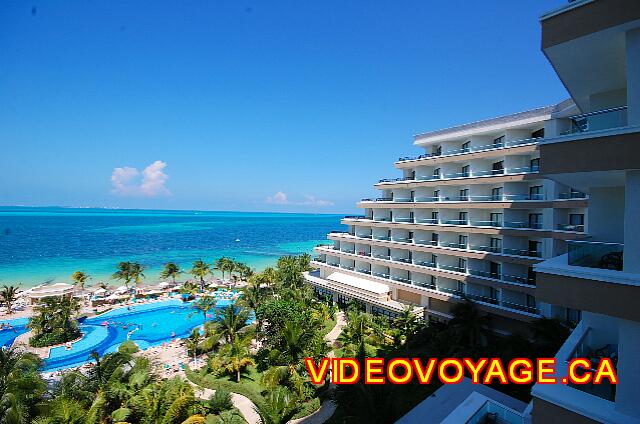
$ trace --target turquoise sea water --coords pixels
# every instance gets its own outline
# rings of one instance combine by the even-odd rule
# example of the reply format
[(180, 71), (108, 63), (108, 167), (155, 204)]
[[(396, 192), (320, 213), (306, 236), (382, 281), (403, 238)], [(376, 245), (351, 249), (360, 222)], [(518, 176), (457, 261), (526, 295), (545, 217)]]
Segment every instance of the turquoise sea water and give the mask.
[(90, 285), (100, 281), (109, 281), (119, 261), (137, 261), (148, 267), (145, 273), (147, 281), (157, 281), (161, 266), (171, 260), (188, 269), (194, 260), (201, 259), (210, 262), (224, 255), (246, 263), (257, 271), (274, 264), (280, 255), (310, 253), (315, 245), (325, 241), (328, 231), (342, 229), (339, 215), (177, 211), (53, 208), (0, 207), (0, 284), (20, 284), (24, 288), (48, 281), (70, 281), (69, 276), (76, 270), (87, 272), (91, 277)]

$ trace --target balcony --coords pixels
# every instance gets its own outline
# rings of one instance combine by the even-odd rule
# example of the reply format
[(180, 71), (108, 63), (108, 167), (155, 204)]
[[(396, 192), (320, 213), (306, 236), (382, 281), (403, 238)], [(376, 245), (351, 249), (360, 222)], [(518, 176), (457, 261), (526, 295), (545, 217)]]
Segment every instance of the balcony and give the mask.
[(557, 229), (563, 231), (580, 232), (584, 232), (584, 225), (580, 224), (576, 225), (570, 224), (558, 224)]
[[(586, 371), (595, 372), (598, 365), (602, 358), (607, 358), (611, 359), (615, 369), (617, 368), (618, 356), (618, 344), (612, 335), (608, 335), (602, 332), (597, 331), (592, 328), (588, 328), (581, 336), (566, 361), (567, 365), (571, 359), (578, 358), (586, 358), (590, 360), (593, 368)], [(587, 385), (570, 383), (569, 386), (573, 388), (612, 402), (615, 402), (616, 386), (611, 384), (605, 379), (602, 384), (595, 385), (592, 383)]]
[(538, 166), (534, 166), (532, 167), (520, 167), (490, 170), (450, 173), (440, 175), (426, 176), (421, 177), (414, 180), (408, 180), (404, 178), (398, 179), (385, 179), (379, 180), (379, 184), (384, 183), (385, 184), (403, 182), (412, 182), (429, 181), (437, 179), (457, 179), (470, 178), (494, 176), (536, 173), (540, 171)]
[(428, 153), (413, 157), (399, 157), (398, 162), (404, 162), (436, 157), (444, 157), (464, 154), (471, 153), (482, 152), (500, 149), (508, 147), (512, 147), (530, 144), (535, 144), (542, 138), (530, 138), (526, 139), (516, 140), (497, 144), (491, 144), (457, 149), (453, 149), (442, 152), (440, 154), (432, 153)]
[(624, 245), (617, 243), (591, 242), (584, 241), (567, 241), (568, 251), (568, 265), (593, 268), (605, 269), (619, 271), (623, 271), (623, 259)]
[(611, 108), (587, 113), (573, 116), (570, 117), (571, 123), (571, 129), (564, 132), (560, 135), (583, 133), (592, 131), (616, 128), (627, 126), (627, 106), (620, 106), (622, 107)]

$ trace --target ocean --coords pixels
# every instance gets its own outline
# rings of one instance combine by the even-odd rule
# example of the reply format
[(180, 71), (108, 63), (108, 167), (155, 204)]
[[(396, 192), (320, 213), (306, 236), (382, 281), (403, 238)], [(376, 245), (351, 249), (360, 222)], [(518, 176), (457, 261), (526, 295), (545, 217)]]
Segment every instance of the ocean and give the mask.
[(0, 207), (0, 285), (18, 285), (25, 288), (45, 282), (70, 282), (70, 275), (78, 269), (92, 276), (88, 286), (103, 281), (115, 284), (110, 278), (119, 261), (139, 262), (145, 266), (145, 282), (157, 281), (163, 264), (170, 261), (178, 264), (185, 270), (190, 269), (192, 262), (200, 259), (210, 263), (223, 256), (243, 262), (258, 271), (274, 264), (280, 256), (310, 253), (315, 245), (326, 242), (326, 234), (332, 230), (345, 229), (340, 222), (341, 215), (227, 212), (103, 209), (97, 208), (21, 207)]

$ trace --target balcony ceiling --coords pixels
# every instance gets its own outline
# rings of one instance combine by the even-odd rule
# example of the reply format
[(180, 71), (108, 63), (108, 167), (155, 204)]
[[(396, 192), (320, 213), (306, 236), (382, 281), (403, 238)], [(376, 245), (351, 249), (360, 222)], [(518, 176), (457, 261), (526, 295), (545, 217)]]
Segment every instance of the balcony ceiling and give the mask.
[(602, 31), (549, 47), (543, 50), (564, 85), (582, 112), (590, 112), (589, 98), (591, 94), (626, 89), (626, 68), (625, 31), (631, 28), (640, 26), (640, 21), (635, 21), (620, 26)]

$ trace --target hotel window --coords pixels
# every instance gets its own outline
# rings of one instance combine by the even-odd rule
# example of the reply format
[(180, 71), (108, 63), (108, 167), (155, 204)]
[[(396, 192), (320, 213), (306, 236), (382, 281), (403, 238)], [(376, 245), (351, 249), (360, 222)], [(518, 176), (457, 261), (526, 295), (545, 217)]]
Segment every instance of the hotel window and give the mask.
[(439, 213), (437, 211), (433, 211), (432, 213), (431, 211), (431, 217), (432, 223), (436, 224), (440, 221), (438, 221), (439, 217)]
[(574, 189), (575, 188), (571, 188), (570, 191), (570, 196), (568, 196), (572, 199), (577, 198), (584, 198), (586, 197), (585, 193), (579, 191)]
[(462, 294), (464, 294), (465, 290), (465, 284), (462, 282), (458, 281), (457, 284), (457, 291)]
[(468, 245), (468, 236), (464, 235), (459, 235), (458, 238), (458, 247), (460, 248), (464, 248), (466, 249)]
[(491, 200), (494, 201), (499, 201), (503, 199), (503, 188), (501, 187), (495, 187), (497, 188), (492, 188), (491, 196)]
[(464, 225), (468, 225), (468, 212), (459, 212), (458, 221), (459, 224)]
[(414, 213), (412, 210), (409, 214), (409, 222), (413, 223), (415, 220)]
[(533, 268), (532, 266), (529, 266), (527, 270), (527, 279), (526, 283), (532, 285), (536, 285), (536, 273)]
[(430, 276), (430, 288), (434, 289), (435, 290), (437, 286), (437, 277), (433, 276)]
[(492, 164), (492, 174), (496, 175), (497, 174), (503, 174), (504, 172), (504, 161), (500, 161)]
[(390, 211), (389, 214), (389, 221), (392, 222), (393, 222), (393, 211)]
[(574, 309), (570, 308), (566, 308), (565, 314), (565, 318), (567, 322), (577, 324), (581, 319), (581, 311), (579, 310)]
[(542, 196), (543, 191), (543, 187), (541, 186), (531, 186), (529, 189), (529, 195), (531, 200), (543, 200), (543, 194)]
[(540, 213), (532, 213), (530, 214), (529, 215), (529, 228), (536, 229), (541, 229), (542, 227), (543, 219), (543, 215)]
[[(414, 237), (414, 233), (411, 231), (409, 232), (408, 233), (408, 240), (411, 242), (413, 242)], [(413, 212), (410, 213), (413, 214)]]
[(411, 191), (410, 194), (411, 203), (412, 202), (416, 201), (415, 200), (415, 191)]
[(416, 172), (415, 170), (411, 170), (408, 175), (408, 178), (411, 180), (415, 180)]
[(530, 240), (528, 242), (528, 256), (532, 256), (536, 257), (540, 256), (541, 249), (542, 243), (538, 241)]
[(494, 262), (490, 262), (490, 278), (496, 279), (500, 279), (501, 278), (502, 270), (502, 266), (500, 263)]
[(491, 226), (496, 227), (501, 227), (502, 225), (502, 213), (492, 213), (491, 212), (490, 217)]
[(498, 137), (493, 140), (493, 146), (496, 147), (503, 147), (504, 145), (505, 137), (504, 135), (499, 137)]
[(502, 249), (501, 247), (502, 245), (502, 240), (499, 238), (491, 238), (490, 241), (490, 251), (496, 253), (500, 253)]
[(391, 230), (387, 230), (387, 234), (386, 239), (389, 240), (391, 239), (391, 232), (392, 234)]
[(433, 172), (433, 176), (436, 178), (441, 178), (441, 169), (439, 168), (435, 168)]
[(466, 165), (461, 168), (461, 175), (464, 177), (469, 177), (470, 175), (470, 166), (468, 165)]
[(489, 298), (494, 301), (497, 300), (498, 296), (498, 291), (497, 289), (493, 287), (489, 287)]
[(531, 138), (540, 138), (544, 137), (544, 128), (542, 128), (540, 129), (535, 131), (531, 133)]
[(468, 201), (469, 199), (468, 193), (469, 195), (469, 189), (461, 189), (459, 192), (459, 200), (462, 201)]
[[(409, 263), (412, 263), (413, 258), (412, 253), (411, 251), (408, 251), (408, 256), (407, 258)], [(410, 275), (411, 273), (409, 272), (409, 279), (411, 279), (411, 275)]]
[(535, 172), (539, 171), (540, 163), (540, 159), (538, 158), (534, 159), (533, 158), (530, 162), (530, 166), (531, 172)]
[(573, 230), (578, 231), (583, 231), (584, 223), (584, 214), (570, 214), (569, 217), (569, 225), (574, 228), (572, 228)]
[(467, 260), (463, 258), (458, 258), (458, 271), (466, 273), (467, 271)]
[(433, 196), (436, 200), (437, 201), (439, 200), (440, 196), (440, 190), (434, 190), (433, 195)]
[(534, 296), (527, 294), (526, 297), (526, 306), (530, 307), (531, 308), (535, 308), (536, 306), (536, 300)]
[(439, 241), (439, 234), (437, 233), (432, 233), (431, 238), (432, 245), (437, 246)]
[(440, 156), (442, 153), (442, 146), (436, 146), (434, 149), (434, 156)]
[(431, 262), (433, 266), (437, 266), (438, 262), (438, 256), (434, 254), (432, 254), (431, 257)]
[(470, 151), (470, 147), (471, 141), (466, 141), (468, 142), (463, 143), (461, 147), (461, 151), (464, 153), (465, 153)]

